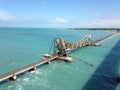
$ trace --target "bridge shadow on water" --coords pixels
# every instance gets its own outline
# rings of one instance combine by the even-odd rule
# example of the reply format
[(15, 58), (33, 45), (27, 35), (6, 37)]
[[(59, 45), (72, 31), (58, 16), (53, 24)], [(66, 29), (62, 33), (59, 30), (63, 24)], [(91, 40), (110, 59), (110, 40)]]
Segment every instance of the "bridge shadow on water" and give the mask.
[(120, 83), (119, 66), (120, 62), (120, 39), (115, 46), (114, 46), (110, 52), (105, 58), (98, 68), (96, 70), (88, 81), (84, 86), (82, 89), (83, 90), (115, 90), (116, 86)]

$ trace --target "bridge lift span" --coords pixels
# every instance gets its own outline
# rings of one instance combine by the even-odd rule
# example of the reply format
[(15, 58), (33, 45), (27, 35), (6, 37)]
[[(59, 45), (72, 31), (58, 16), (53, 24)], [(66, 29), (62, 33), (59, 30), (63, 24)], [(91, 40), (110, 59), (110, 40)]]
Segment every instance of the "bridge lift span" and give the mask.
[(90, 34), (88, 35), (87, 35), (81, 40), (77, 42), (67, 42), (66, 40), (59, 38), (55, 38), (54, 41), (54, 54), (56, 54), (62, 56), (68, 56), (68, 52), (69, 53), (75, 50), (84, 46), (91, 45), (93, 45), (92, 40), (91, 41), (92, 35)]

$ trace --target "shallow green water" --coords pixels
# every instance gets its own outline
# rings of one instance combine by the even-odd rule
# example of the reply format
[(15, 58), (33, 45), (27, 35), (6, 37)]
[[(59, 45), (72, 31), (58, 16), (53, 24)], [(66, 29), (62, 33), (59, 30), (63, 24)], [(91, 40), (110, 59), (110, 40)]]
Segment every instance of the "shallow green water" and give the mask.
[[(110, 90), (114, 90), (114, 88), (118, 86), (119, 88), (119, 86), (118, 82), (117, 84), (110, 80), (113, 83), (109, 83), (109, 79), (107, 83), (106, 84), (105, 78), (107, 77), (111, 77), (111, 75), (116, 77), (118, 75), (112, 75), (113, 73), (106, 72), (107, 67), (103, 69), (101, 65), (105, 66), (103, 62), (107, 60), (108, 56), (111, 52), (116, 52), (117, 56), (112, 58), (110, 61), (116, 59), (116, 64), (109, 63), (113, 66), (117, 68), (114, 69), (113, 67), (109, 69), (112, 70), (116, 74), (120, 73), (119, 72), (119, 66), (120, 56), (117, 50), (117, 53), (116, 50), (112, 50), (116, 44), (120, 39), (120, 35), (116, 35), (100, 42), (99, 43), (103, 45), (100, 47), (85, 47), (78, 50), (69, 55), (74, 57), (74, 62), (70, 63), (64, 62), (58, 62), (54, 61), (49, 65), (44, 65), (39, 67), (36, 72), (29, 73), (27, 72), (19, 77), (17, 81), (13, 82), (7, 81), (9, 82), (1, 83), (0, 86), (0, 90), (97, 90), (106, 90), (106, 88)], [(36, 61), (40, 60), (43, 54), (47, 53), (48, 52), (53, 39), (53, 38), (57, 37), (61, 37), (69, 41), (77, 41), (81, 39), (87, 34), (92, 34), (94, 39), (98, 38), (102, 36), (108, 35), (111, 32), (100, 31), (90, 30), (92, 31), (86, 30), (69, 30), (65, 29), (35, 28), (0, 28), (0, 74), (16, 69), (29, 64)], [(107, 76), (104, 78), (97, 82), (96, 86), (90, 83), (94, 83), (99, 77), (103, 76)], [(10, 60), (11, 60), (15, 61), (11, 64), (6, 63)], [(99, 74), (103, 72), (103, 75)]]

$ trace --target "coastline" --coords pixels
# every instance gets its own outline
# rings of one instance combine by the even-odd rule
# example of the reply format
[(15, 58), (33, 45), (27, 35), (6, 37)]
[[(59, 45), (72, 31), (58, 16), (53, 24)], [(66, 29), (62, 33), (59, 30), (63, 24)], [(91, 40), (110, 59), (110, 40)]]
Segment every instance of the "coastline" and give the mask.
[(66, 28), (69, 30), (100, 30), (107, 31), (116, 32), (114, 31), (119, 32), (120, 32), (120, 28)]

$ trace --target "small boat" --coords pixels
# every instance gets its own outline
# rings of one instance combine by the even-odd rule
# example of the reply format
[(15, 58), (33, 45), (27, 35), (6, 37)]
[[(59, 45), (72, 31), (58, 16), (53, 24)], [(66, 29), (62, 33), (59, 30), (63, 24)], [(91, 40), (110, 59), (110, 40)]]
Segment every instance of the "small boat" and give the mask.
[(95, 43), (94, 46), (101, 46), (101, 44)]
[(13, 60), (11, 60), (7, 61), (8, 64), (12, 64), (13, 62)]
[(42, 59), (52, 58), (52, 55), (48, 54), (44, 54), (43, 58)]

